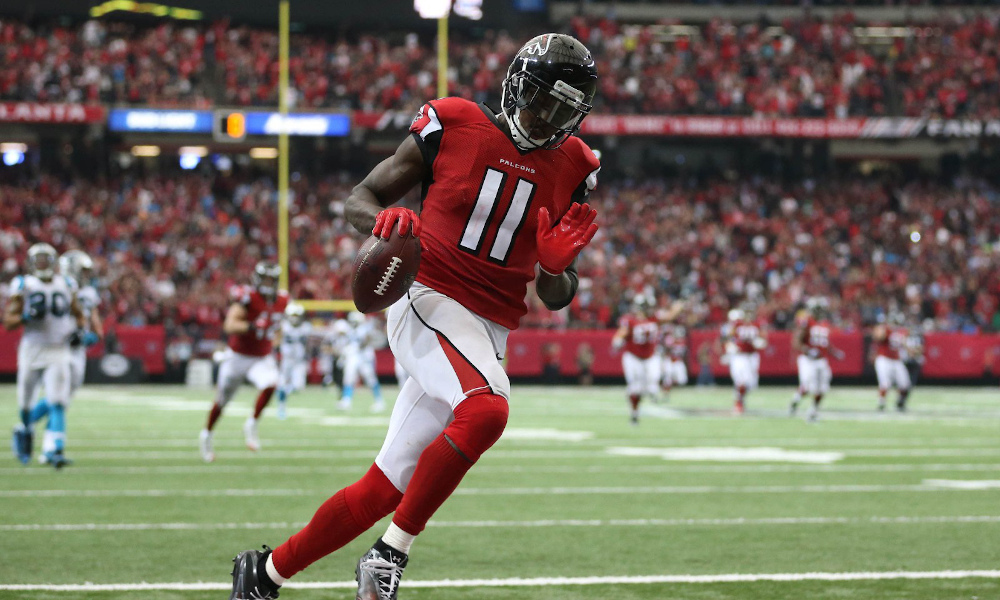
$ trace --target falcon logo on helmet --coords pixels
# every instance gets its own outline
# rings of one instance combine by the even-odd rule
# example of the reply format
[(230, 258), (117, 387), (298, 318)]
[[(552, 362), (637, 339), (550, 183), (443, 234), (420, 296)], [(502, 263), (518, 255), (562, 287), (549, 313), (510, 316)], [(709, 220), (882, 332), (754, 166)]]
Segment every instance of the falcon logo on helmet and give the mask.
[(591, 110), (597, 86), (597, 71), (595, 62), (589, 50), (575, 38), (567, 35), (550, 33), (538, 36), (530, 40), (518, 51), (509, 67), (502, 88), (502, 111), (511, 131), (513, 142), (524, 151), (540, 148), (555, 149), (579, 130), (582, 121)]
[(272, 296), (276, 295), (282, 270), (280, 266), (273, 262), (269, 261), (261, 261), (256, 264), (252, 277), (252, 283), (259, 293), (265, 296)]

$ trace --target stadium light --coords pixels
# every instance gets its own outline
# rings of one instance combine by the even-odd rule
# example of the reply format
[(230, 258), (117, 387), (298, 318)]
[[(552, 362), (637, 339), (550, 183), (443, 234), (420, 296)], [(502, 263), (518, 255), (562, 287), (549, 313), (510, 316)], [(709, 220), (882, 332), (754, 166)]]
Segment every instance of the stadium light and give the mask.
[(186, 153), (181, 153), (179, 160), (180, 167), (185, 170), (191, 170), (196, 169), (202, 158), (196, 154)]
[(208, 153), (208, 148), (205, 146), (183, 146), (178, 149), (178, 154), (183, 155), (187, 154), (194, 155), (200, 157), (205, 157)]
[(429, 19), (439, 19), (447, 17), (451, 9), (451, 0), (414, 0), (414, 8), (422, 18)]
[(249, 150), (249, 157), (256, 159), (263, 159), (268, 160), (277, 158), (279, 153), (277, 148), (271, 147), (254, 147)]
[(23, 153), (27, 152), (28, 147), (27, 144), (21, 143), (16, 143), (8, 142), (6, 143), (0, 143), (0, 153), (14, 152), (14, 151)]
[(482, 0), (454, 0), (454, 4), (451, 0), (414, 0), (414, 8), (422, 18), (429, 19), (439, 19), (446, 18), (453, 9), (456, 15), (464, 17), (472, 20), (480, 20), (482, 17)]
[(155, 157), (160, 155), (161, 150), (159, 146), (153, 145), (139, 145), (131, 147), (131, 155), (138, 157)]
[(25, 157), (23, 152), (16, 150), (8, 150), (3, 152), (2, 157), (3, 163), (7, 166), (14, 166), (23, 162)]

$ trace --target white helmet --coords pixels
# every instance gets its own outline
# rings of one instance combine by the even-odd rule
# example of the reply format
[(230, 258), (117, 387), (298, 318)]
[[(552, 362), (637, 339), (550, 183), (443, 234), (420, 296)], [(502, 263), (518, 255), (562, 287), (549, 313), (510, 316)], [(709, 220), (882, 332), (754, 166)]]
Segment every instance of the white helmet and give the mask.
[(729, 321), (732, 322), (743, 320), (745, 315), (743, 310), (738, 308), (734, 308), (729, 311), (727, 316)]
[(366, 318), (364, 314), (358, 311), (352, 311), (346, 316), (348, 323), (352, 326), (357, 326), (365, 322)]
[(305, 312), (305, 308), (300, 303), (290, 302), (286, 307), (284, 315), (294, 322), (298, 323), (304, 318)]
[(27, 267), (29, 272), (39, 278), (45, 280), (49, 280), (54, 276), (58, 255), (54, 247), (46, 243), (37, 243), (28, 248)]
[(83, 272), (87, 270), (93, 271), (93, 262), (89, 255), (81, 250), (72, 250), (64, 253), (60, 256), (58, 261), (60, 273), (74, 279), (82, 285), (87, 282), (82, 281)]

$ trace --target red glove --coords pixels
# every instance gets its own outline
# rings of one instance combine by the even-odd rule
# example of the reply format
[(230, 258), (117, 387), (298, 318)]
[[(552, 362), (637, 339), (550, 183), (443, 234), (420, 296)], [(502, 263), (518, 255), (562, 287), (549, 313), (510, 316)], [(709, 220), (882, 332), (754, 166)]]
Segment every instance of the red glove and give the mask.
[(544, 272), (553, 275), (561, 274), (573, 261), (580, 252), (592, 239), (599, 228), (594, 222), (597, 212), (587, 204), (574, 203), (556, 224), (552, 226), (550, 214), (545, 207), (539, 209), (536, 239), (538, 262)]
[(409, 209), (401, 207), (394, 207), (382, 210), (377, 214), (375, 223), (372, 234), (383, 239), (389, 239), (394, 224), (398, 220), (399, 224), (398, 229), (399, 236), (405, 236), (408, 230), (412, 231), (413, 237), (419, 237), (421, 229), (421, 223), (419, 217), (416, 213)]

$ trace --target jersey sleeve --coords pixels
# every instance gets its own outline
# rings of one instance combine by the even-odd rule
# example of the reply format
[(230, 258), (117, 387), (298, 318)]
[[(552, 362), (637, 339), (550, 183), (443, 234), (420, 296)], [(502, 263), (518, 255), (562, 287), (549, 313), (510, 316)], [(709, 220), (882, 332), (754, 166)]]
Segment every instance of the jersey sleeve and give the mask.
[(442, 123), (435, 107), (432, 103), (428, 102), (419, 109), (410, 126), (409, 131), (420, 150), (425, 164), (430, 170), (439, 150), (443, 129)]
[(24, 295), (26, 285), (24, 276), (16, 276), (12, 281), (9, 290), (9, 297), (19, 297)]
[(578, 142), (576, 150), (579, 154), (577, 161), (581, 166), (580, 170), (584, 173), (583, 178), (577, 186), (572, 196), (572, 202), (584, 203), (592, 190), (596, 188), (598, 181), (598, 175), (601, 169), (600, 162), (593, 150), (583, 142), (577, 138), (572, 138)]

